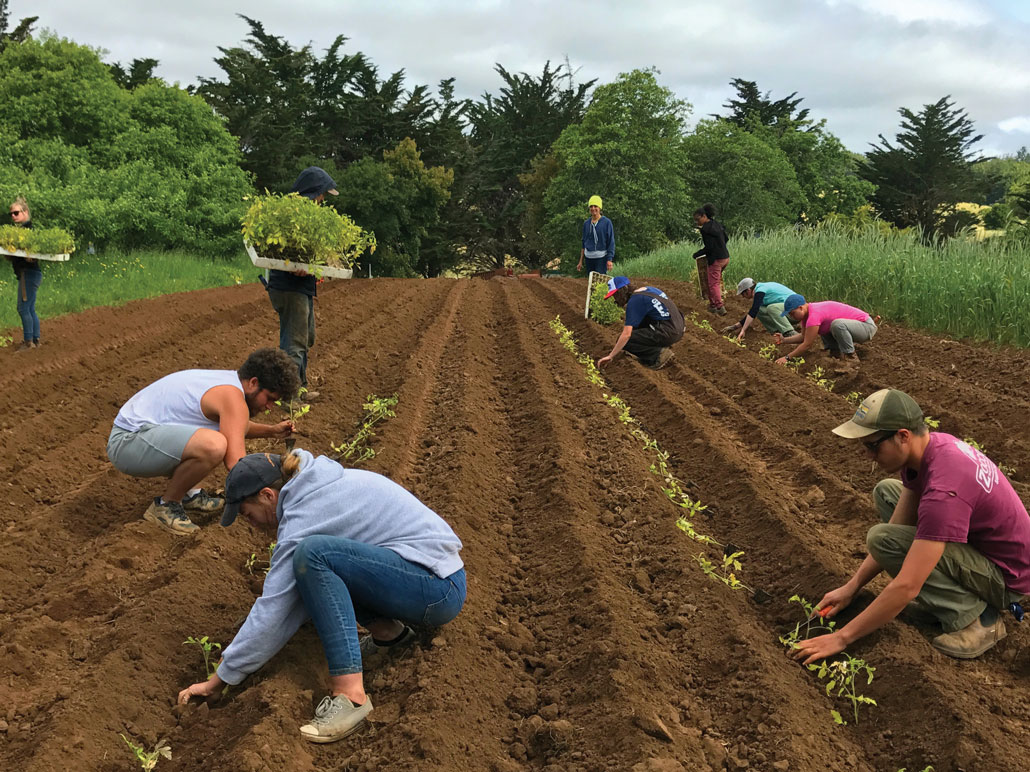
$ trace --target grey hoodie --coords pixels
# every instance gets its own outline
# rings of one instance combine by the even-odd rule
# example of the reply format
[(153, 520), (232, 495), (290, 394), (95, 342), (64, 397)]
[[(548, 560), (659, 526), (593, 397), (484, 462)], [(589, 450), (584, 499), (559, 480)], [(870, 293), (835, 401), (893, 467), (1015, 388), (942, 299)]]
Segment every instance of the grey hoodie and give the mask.
[(225, 652), (216, 673), (224, 682), (235, 685), (260, 668), (286, 644), (308, 616), (295, 582), (292, 564), (293, 552), (301, 540), (312, 535), (332, 535), (386, 548), (444, 578), (464, 567), (458, 554), (463, 545), (446, 522), (405, 489), (384, 476), (363, 470), (347, 469), (325, 456), (315, 458), (308, 451), (296, 450), (301, 459), (301, 469), (281, 489), (277, 509), (278, 524), (276, 545), (261, 597), (256, 600), (245, 622)]

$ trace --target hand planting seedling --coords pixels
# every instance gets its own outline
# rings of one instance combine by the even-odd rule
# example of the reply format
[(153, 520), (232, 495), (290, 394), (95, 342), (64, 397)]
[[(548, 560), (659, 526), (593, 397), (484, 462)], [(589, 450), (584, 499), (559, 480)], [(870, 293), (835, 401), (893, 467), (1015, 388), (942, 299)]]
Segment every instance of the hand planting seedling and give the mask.
[[(301, 398), (309, 391), (306, 387), (301, 386), (295, 399), (291, 399), (284, 405), (283, 400), (278, 400), (274, 403), (287, 411), (290, 421), (294, 426), (294, 432), (296, 432), (296, 423), (311, 410), (310, 404), (304, 403)], [(287, 451), (292, 451), (296, 441), (293, 437), (285, 439)]]
[(336, 455), (335, 459), (341, 462), (346, 461), (352, 465), (356, 465), (374, 457), (376, 452), (369, 444), (375, 433), (373, 427), (379, 422), (385, 419), (397, 415), (393, 409), (398, 404), (398, 397), (395, 393), (392, 397), (379, 397), (370, 393), (363, 404), (365, 416), (361, 425), (349, 442), (331, 446)]
[(190, 636), (183, 643), (183, 645), (195, 645), (199, 647), (203, 655), (205, 668), (205, 677), (210, 679), (217, 668), (217, 662), (213, 662), (213, 651), (222, 649), (220, 643), (210, 641), (208, 636), (197, 638)]
[(172, 756), (171, 750), (164, 738), (159, 740), (151, 751), (146, 751), (143, 745), (137, 745), (130, 740), (122, 733), (120, 736), (133, 752), (143, 772), (149, 772), (154, 769), (158, 761), (161, 757), (171, 760)]
[[(878, 705), (873, 699), (858, 693), (855, 681), (857, 677), (864, 673), (867, 677), (867, 685), (872, 682), (875, 669), (867, 664), (864, 660), (852, 657), (846, 653), (842, 653), (843, 658), (829, 664), (825, 661), (808, 665), (808, 669), (815, 672), (820, 680), (830, 678), (825, 687), (826, 695), (834, 693), (838, 696), (845, 696), (852, 704), (855, 723), (859, 721), (859, 704)], [(844, 725), (848, 723), (837, 710), (831, 710), (831, 715), (837, 724)]]
[(813, 633), (826, 634), (833, 632), (836, 627), (836, 622), (825, 619), (825, 614), (829, 612), (831, 607), (826, 607), (816, 612), (815, 606), (802, 597), (796, 594), (789, 599), (789, 603), (798, 603), (804, 611), (805, 617), (795, 625), (795, 629), (783, 636), (779, 636), (779, 642), (790, 649), (796, 649), (799, 641), (809, 638)]
[(723, 338), (731, 342), (735, 345), (740, 348), (747, 348), (746, 344), (735, 335), (724, 335)]

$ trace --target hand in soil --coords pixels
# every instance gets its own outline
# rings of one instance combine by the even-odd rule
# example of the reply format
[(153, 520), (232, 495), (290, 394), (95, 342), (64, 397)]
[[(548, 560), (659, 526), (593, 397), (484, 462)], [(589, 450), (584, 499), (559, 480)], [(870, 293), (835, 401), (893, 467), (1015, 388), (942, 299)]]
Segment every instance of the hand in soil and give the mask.
[(284, 439), (292, 435), (295, 428), (294, 422), (290, 420), (286, 420), (272, 426), (274, 434), (271, 437), (278, 439)]
[(597, 360), (597, 367), (602, 368), (613, 361), (613, 358), (610, 356), (606, 356)]
[(799, 641), (792, 655), (795, 660), (803, 660), (802, 664), (808, 665), (813, 662), (825, 659), (843, 651), (846, 645), (839, 631), (805, 640)]
[(178, 704), (187, 704), (192, 697), (199, 697), (208, 698), (216, 694), (222, 687), (224, 683), (216, 675), (207, 681), (193, 684), (180, 692), (177, 699)]
[(786, 365), (789, 359), (785, 356), (779, 358), (775, 360), (775, 363), (781, 365)]

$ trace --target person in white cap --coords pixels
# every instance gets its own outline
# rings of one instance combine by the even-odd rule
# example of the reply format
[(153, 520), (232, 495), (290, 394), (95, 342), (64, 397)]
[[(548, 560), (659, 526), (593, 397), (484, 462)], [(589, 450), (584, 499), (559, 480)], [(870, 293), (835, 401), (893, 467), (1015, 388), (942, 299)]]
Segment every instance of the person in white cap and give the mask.
[(737, 339), (741, 341), (756, 317), (769, 333), (794, 334), (794, 328), (783, 315), (785, 299), (795, 293), (784, 285), (774, 282), (763, 282), (757, 283), (750, 277), (741, 280), (737, 286), (737, 295), (753, 301), (751, 307), (741, 321), (723, 329), (724, 334), (739, 330)]
[(593, 271), (604, 275), (612, 269), (615, 253), (615, 240), (614, 227), (610, 219), (601, 214), (603, 200), (599, 195), (592, 195), (588, 202), (589, 217), (583, 222), (581, 237), (582, 245), (580, 258), (576, 271), (583, 271), (585, 263), (587, 272)]
[(1030, 516), (1011, 484), (988, 457), (952, 435), (928, 431), (919, 405), (908, 395), (896, 389), (882, 389), (864, 399), (852, 419), (832, 430), (839, 436), (859, 440), (880, 467), (901, 477), (882, 480), (872, 494), (882, 522), (867, 532), (868, 555), (848, 583), (824, 595), (816, 609), (828, 609), (831, 618), (848, 606), (859, 591), (883, 570), (893, 578), (869, 606), (836, 632), (799, 642), (796, 655), (807, 664), (831, 656), (889, 622), (908, 606), (912, 613), (937, 620), (943, 631), (931, 644), (940, 651), (955, 658), (976, 658), (1007, 635), (1001, 612), (1008, 607), (1021, 617), (1020, 599), (1030, 592)]
[(635, 289), (626, 276), (609, 278), (607, 298), (612, 298), (615, 303), (625, 309), (625, 326), (611, 352), (596, 363), (603, 368), (624, 352), (632, 356), (651, 369), (661, 369), (674, 357), (670, 347), (684, 336), (685, 324), (683, 315), (666, 293), (655, 287), (647, 286)]

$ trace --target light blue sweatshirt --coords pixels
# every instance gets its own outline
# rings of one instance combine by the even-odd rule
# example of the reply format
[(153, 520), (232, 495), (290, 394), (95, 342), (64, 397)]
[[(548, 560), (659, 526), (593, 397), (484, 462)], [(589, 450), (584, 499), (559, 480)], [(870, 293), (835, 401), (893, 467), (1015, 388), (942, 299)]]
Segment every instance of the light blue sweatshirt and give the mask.
[(235, 685), (260, 668), (285, 645), (308, 617), (294, 578), (292, 559), (295, 548), (306, 537), (316, 535), (337, 536), (390, 549), (408, 561), (423, 566), (443, 579), (464, 566), (458, 554), (463, 545), (446, 522), (405, 489), (382, 475), (363, 470), (347, 469), (325, 456), (315, 458), (308, 451), (296, 450), (301, 459), (300, 470), (281, 489), (277, 509), (278, 524), (276, 545), (261, 597), (256, 600), (244, 624), (224, 653), (216, 674), (226, 683)]

